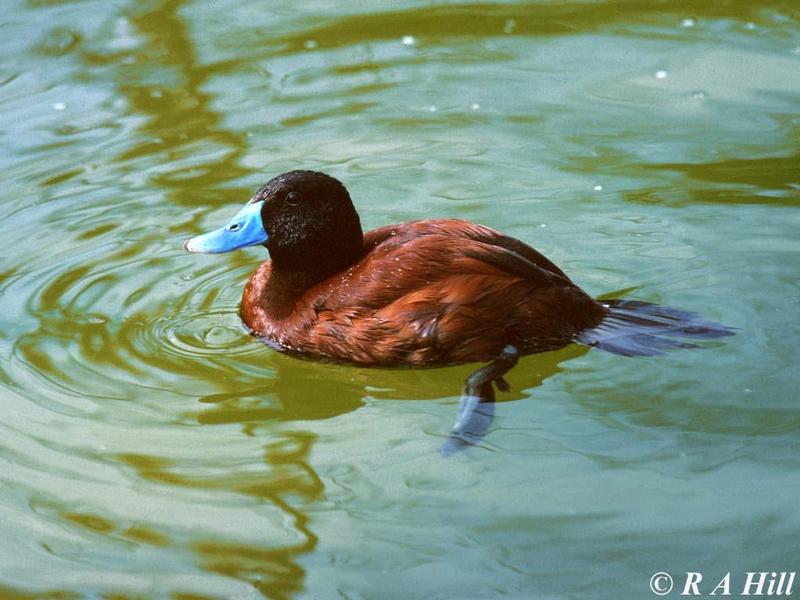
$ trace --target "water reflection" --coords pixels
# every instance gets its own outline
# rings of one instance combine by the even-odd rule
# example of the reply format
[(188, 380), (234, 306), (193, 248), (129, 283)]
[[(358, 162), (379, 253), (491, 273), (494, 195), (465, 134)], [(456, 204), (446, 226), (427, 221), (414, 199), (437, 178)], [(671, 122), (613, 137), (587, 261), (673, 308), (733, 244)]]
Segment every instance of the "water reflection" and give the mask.
[(128, 99), (130, 111), (147, 118), (138, 126), (138, 142), (117, 156), (116, 161), (130, 164), (129, 168), (143, 168), (139, 159), (159, 157), (167, 166), (150, 173), (149, 183), (165, 190), (171, 202), (192, 206), (229, 202), (235, 196), (245, 196), (240, 189), (226, 191), (219, 185), (236, 179), (250, 172), (240, 164), (246, 148), (246, 135), (222, 127), (222, 115), (211, 107), (213, 97), (202, 89), (215, 74), (237, 68), (238, 60), (200, 65), (186, 24), (179, 11), (186, 2), (179, 0), (146, 3), (147, 9), (133, 9), (128, 17), (120, 17), (125, 25), (130, 24), (133, 42), (121, 50), (85, 52), (83, 58), (89, 67), (100, 67), (115, 83), (120, 95)]
[[(270, 376), (262, 379), (254, 386), (251, 380), (247, 385), (223, 392), (203, 395), (200, 401), (211, 406), (197, 414), (198, 422), (207, 424), (243, 423), (246, 431), (252, 434), (253, 428), (262, 420), (296, 421), (328, 419), (354, 411), (365, 405), (365, 399), (388, 400), (432, 400), (457, 397), (465, 378), (475, 369), (475, 365), (462, 365), (446, 368), (424, 369), (391, 369), (365, 368), (303, 360), (262, 348), (261, 360), (269, 364)], [(560, 350), (523, 359), (509, 374), (511, 390), (497, 393), (497, 402), (503, 402), (528, 398), (530, 388), (539, 387), (546, 379), (562, 370), (561, 364), (586, 353), (588, 348), (573, 345)]]
[[(285, 432), (276, 440), (269, 442), (264, 449), (265, 471), (260, 473), (249, 471), (238, 473), (232, 468), (221, 475), (211, 475), (205, 472), (209, 468), (187, 459), (184, 465), (174, 459), (142, 454), (123, 454), (116, 458), (134, 468), (141, 478), (158, 484), (207, 490), (229, 491), (255, 497), (276, 506), (289, 517), (300, 538), (298, 542), (289, 546), (251, 545), (217, 539), (196, 538), (190, 542), (200, 561), (201, 566), (207, 570), (248, 582), (269, 598), (287, 598), (302, 589), (305, 570), (296, 563), (297, 555), (312, 551), (317, 543), (317, 536), (309, 529), (309, 517), (295, 506), (299, 503), (310, 502), (319, 498), (323, 491), (323, 484), (308, 463), (309, 454), (315, 437), (307, 432)], [(165, 540), (160, 536), (153, 542), (163, 546)]]
[[(255, 32), (240, 32), (244, 39), (255, 44), (268, 45), (277, 53), (291, 53), (316, 48), (334, 48), (374, 40), (396, 40), (406, 46), (415, 46), (417, 41), (446, 40), (466, 36), (549, 36), (572, 35), (617, 27), (630, 27), (629, 34), (638, 35), (630, 26), (633, 15), (638, 22), (657, 21), (674, 26), (674, 33), (658, 32), (659, 36), (686, 39), (686, 17), (691, 15), (692, 27), (701, 19), (735, 18), (743, 21), (758, 20), (764, 10), (757, 5), (746, 2), (688, 4), (683, 21), (674, 17), (679, 7), (655, 4), (647, 0), (613, 0), (592, 3), (589, 11), (585, 3), (543, 3), (451, 4), (349, 15), (335, 18), (329, 23), (280, 38), (263, 39)], [(794, 8), (791, 0), (770, 3), (770, 8), (777, 13), (791, 13)], [(414, 43), (408, 43), (402, 34), (413, 34)]]
[[(705, 203), (726, 205), (759, 204), (785, 206), (796, 206), (798, 193), (797, 184), (800, 179), (800, 155), (794, 153), (797, 145), (796, 137), (789, 136), (789, 140), (782, 144), (784, 150), (793, 152), (790, 156), (768, 156), (675, 163), (643, 162), (633, 155), (608, 147), (602, 149), (601, 156), (586, 158), (573, 157), (562, 166), (579, 172), (591, 167), (602, 175), (620, 177), (639, 172), (646, 177), (647, 183), (622, 192), (624, 198), (631, 202), (649, 204), (663, 204), (674, 207)], [(653, 185), (653, 178), (661, 180)]]
[[(704, 187), (691, 187), (687, 191), (689, 201), (728, 204), (750, 203), (795, 206), (797, 202), (800, 177), (800, 153), (784, 157), (771, 157), (743, 158), (693, 163), (662, 163), (639, 165), (643, 170), (656, 171), (673, 171), (688, 177), (697, 182), (706, 182), (711, 185)], [(659, 198), (658, 190), (643, 189), (627, 194), (627, 198), (634, 201), (650, 198)], [(670, 200), (668, 193), (665, 199)]]
[[(118, 162), (136, 165), (138, 159), (158, 156), (170, 165), (150, 177), (149, 184), (165, 190), (170, 201), (193, 206), (226, 202), (230, 196), (220, 192), (220, 186), (247, 173), (240, 162), (246, 146), (244, 135), (221, 127), (222, 116), (210, 107), (212, 97), (201, 89), (216, 71), (235, 68), (235, 61), (199, 67), (189, 31), (180, 13), (182, 1), (167, 1), (148, 5), (148, 9), (130, 15), (130, 24), (142, 40), (129, 50), (109, 55), (86, 55), (89, 64), (108, 64), (120, 94), (128, 99), (131, 111), (148, 117), (139, 128), (139, 142), (115, 158)], [(268, 544), (253, 545), (219, 538), (194, 537), (189, 542), (204, 569), (248, 582), (269, 598), (286, 598), (303, 588), (304, 569), (297, 564), (296, 556), (313, 550), (317, 541), (300, 506), (321, 496), (323, 485), (307, 461), (315, 437), (308, 432), (273, 432), (264, 448), (263, 471), (228, 469), (222, 476), (207, 473), (217, 471), (206, 463), (138, 453), (117, 455), (119, 460), (135, 469), (139, 476), (148, 481), (172, 486), (232, 492), (257, 498), (284, 513), (300, 538), (294, 545)], [(225, 365), (247, 341), (241, 333), (232, 335), (223, 311), (233, 312), (233, 306), (213, 306), (219, 289), (204, 286), (195, 278), (194, 295), (206, 289), (206, 296), (195, 308), (178, 300), (169, 307), (149, 304), (143, 312), (132, 314), (118, 332), (137, 352), (133, 358), (174, 375), (200, 376), (208, 382), (241, 378), (239, 373)], [(193, 323), (182, 323), (175, 317), (200, 308)], [(155, 343), (136, 343), (140, 332), (147, 333)], [(210, 350), (221, 353), (225, 360), (207, 361)], [(242, 399), (249, 393), (237, 385), (233, 393)], [(199, 418), (200, 424), (221, 423), (217, 420)], [(269, 418), (269, 412), (259, 408), (259, 419)], [(167, 342), (166, 353), (157, 349), (159, 342)], [(166, 265), (162, 264), (154, 272), (163, 275)], [(198, 330), (204, 338), (195, 341)], [(147, 315), (158, 315), (158, 323)], [(101, 341), (98, 347), (111, 347)], [(239, 189), (230, 194), (243, 195)]]
[[(258, 365), (256, 375), (246, 372), (257, 363), (249, 354), (269, 354), (241, 332), (233, 298), (219, 303), (220, 281), (238, 278), (230, 264), (198, 269), (187, 278), (175, 255), (157, 256), (144, 244), (107, 243), (105, 236), (119, 226), (101, 223), (78, 234), (86, 249), (16, 277), (10, 272), (0, 282), (7, 292), (26, 297), (26, 314), (35, 324), (14, 341), (15, 379), (26, 371), (37, 374), (35, 386), (16, 381), (29, 395), (62, 414), (91, 415), (93, 423), (116, 420), (113, 400), (157, 407), (202, 390), (224, 389), (243, 399), (258, 378), (268, 379), (269, 366)], [(36, 512), (114, 544), (134, 543), (153, 552), (190, 548), (205, 571), (241, 580), (271, 598), (288, 598), (303, 587), (304, 572), (296, 557), (313, 550), (317, 541), (302, 507), (321, 496), (324, 486), (307, 461), (316, 436), (304, 431), (275, 431), (252, 442), (263, 446), (260, 469), (208, 455), (192, 458), (170, 449), (171, 443), (151, 443), (157, 433), (153, 421), (130, 419), (126, 427), (138, 432), (139, 445), (109, 457), (103, 447), (88, 457), (97, 464), (113, 462), (158, 488), (169, 488), (178, 499), (193, 490), (204, 492), (191, 503), (197, 515), (212, 515), (228, 493), (257, 501), (255, 512), (263, 514), (264, 539), (252, 544), (225, 525), (207, 521), (194, 533), (183, 529), (182, 518), (168, 502), (150, 502), (151, 510), (87, 507), (66, 498), (36, 496)], [(126, 39), (80, 53), (91, 73), (112, 81), (138, 122), (133, 143), (114, 157), (119, 173), (147, 177), (146, 185), (163, 191), (170, 202), (194, 206), (228, 202), (243, 195), (242, 190), (220, 191), (221, 186), (249, 172), (239, 163), (246, 146), (244, 134), (226, 130), (203, 88), (217, 69), (232, 69), (232, 63), (199, 66), (186, 24), (180, 14), (182, 2), (149, 3), (116, 20)], [(188, 432), (187, 442), (196, 446), (200, 437), (223, 441), (211, 431)], [(53, 442), (67, 456), (76, 455), (76, 441)], [(41, 185), (52, 187), (71, 180), (75, 173), (46, 179)], [(236, 514), (223, 505), (216, 510), (223, 523)], [(51, 547), (50, 552), (70, 556), (74, 550)], [(107, 445), (127, 446), (123, 436)], [(197, 418), (202, 425), (222, 422)], [(257, 419), (271, 418), (262, 410)]]

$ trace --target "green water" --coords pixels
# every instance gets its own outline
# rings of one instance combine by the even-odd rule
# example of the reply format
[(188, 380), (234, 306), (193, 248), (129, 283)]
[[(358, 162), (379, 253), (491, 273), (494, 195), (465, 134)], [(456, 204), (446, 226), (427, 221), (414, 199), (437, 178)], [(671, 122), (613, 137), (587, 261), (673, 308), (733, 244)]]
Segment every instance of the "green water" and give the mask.
[[(800, 382), (797, 365), (800, 347), (800, 6), (794, 1), (499, 3), (356, 2), (132, 2), (30, 0), (3, 3), (0, 36), (0, 596), (14, 598), (654, 599), (648, 585), (652, 573), (697, 571), (715, 582), (731, 571), (734, 596), (746, 571), (800, 571)], [(421, 371), (374, 370), (300, 361), (279, 354), (244, 335), (236, 315), (241, 288), (264, 254), (260, 248), (217, 257), (184, 254), (181, 240), (224, 222), (265, 179), (292, 168), (322, 169), (346, 182), (368, 228), (414, 218), (445, 216), (476, 220), (534, 244), (595, 296), (627, 289), (629, 297), (685, 308), (739, 329), (737, 337), (664, 357), (629, 359), (574, 347), (521, 360), (482, 444), (447, 458), (438, 454), (456, 414), (461, 383), (473, 366)]]

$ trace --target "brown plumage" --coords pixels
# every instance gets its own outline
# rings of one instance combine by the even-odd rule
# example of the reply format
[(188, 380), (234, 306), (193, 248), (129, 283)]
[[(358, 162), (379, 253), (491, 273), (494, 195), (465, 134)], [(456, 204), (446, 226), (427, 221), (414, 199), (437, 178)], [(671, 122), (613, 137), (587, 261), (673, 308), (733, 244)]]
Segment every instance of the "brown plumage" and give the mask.
[(251, 277), (244, 291), (241, 311), (243, 320), (256, 334), (291, 350), (354, 363), (384, 365), (428, 365), (493, 360), (508, 343), (515, 346), (522, 354), (554, 349), (570, 343), (577, 332), (599, 324), (607, 311), (568, 279), (559, 268), (532, 248), (487, 227), (463, 221), (442, 219), (419, 221), (383, 227), (364, 234), (362, 256), (350, 267), (311, 285), (307, 274), (276, 268), (271, 260), (264, 263)]

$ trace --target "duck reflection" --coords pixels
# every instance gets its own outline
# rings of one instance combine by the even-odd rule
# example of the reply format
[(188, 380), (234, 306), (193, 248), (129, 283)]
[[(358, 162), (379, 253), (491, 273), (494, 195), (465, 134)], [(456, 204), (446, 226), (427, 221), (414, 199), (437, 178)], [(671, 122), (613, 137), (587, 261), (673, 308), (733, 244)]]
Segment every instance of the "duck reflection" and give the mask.
[[(253, 377), (244, 377), (242, 386), (232, 385), (230, 391), (203, 396), (199, 401), (210, 406), (198, 414), (198, 422), (205, 424), (241, 423), (244, 433), (253, 436), (264, 421), (299, 421), (329, 419), (355, 411), (365, 405), (367, 399), (399, 401), (439, 400), (451, 397), (475, 366), (470, 364), (434, 369), (378, 369), (303, 360), (265, 349), (260, 359), (268, 364), (270, 377), (260, 377), (258, 385), (253, 385)], [(481, 442), (490, 429), (495, 415), (495, 394), (491, 384), (484, 383), (478, 390), (462, 392), (459, 408), (450, 432), (440, 451), (444, 456)], [(538, 387), (549, 377), (563, 370), (562, 363), (587, 353), (588, 348), (572, 345), (559, 350), (523, 358), (506, 383), (502, 402), (528, 398), (531, 388)]]

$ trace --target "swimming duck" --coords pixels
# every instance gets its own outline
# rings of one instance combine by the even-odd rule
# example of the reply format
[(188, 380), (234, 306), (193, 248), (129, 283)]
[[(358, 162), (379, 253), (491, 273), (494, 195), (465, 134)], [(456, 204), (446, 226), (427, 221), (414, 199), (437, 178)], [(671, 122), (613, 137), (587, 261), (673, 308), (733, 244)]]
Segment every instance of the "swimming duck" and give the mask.
[(259, 189), (225, 227), (187, 240), (185, 250), (197, 253), (220, 253), (262, 244), (271, 256), (252, 274), (242, 294), (241, 318), (254, 335), (287, 352), (363, 365), (400, 366), (428, 366), (472, 362), (488, 362), (467, 379), (463, 396), (483, 401), (494, 399), (492, 384), (507, 390), (503, 376), (522, 355), (556, 349), (575, 342), (628, 356), (651, 356), (672, 348), (695, 347), (681, 338), (713, 338), (732, 334), (729, 329), (690, 313), (648, 303), (625, 300), (595, 300), (569, 279), (559, 267), (527, 244), (485, 226), (458, 219), (427, 219), (386, 226), (364, 233), (347, 189), (336, 179), (318, 171), (298, 170), (276, 176)]

